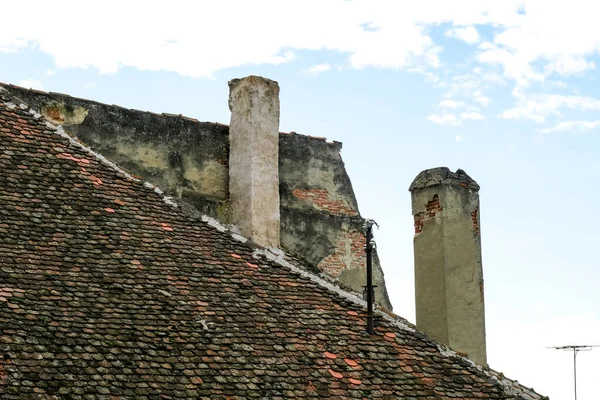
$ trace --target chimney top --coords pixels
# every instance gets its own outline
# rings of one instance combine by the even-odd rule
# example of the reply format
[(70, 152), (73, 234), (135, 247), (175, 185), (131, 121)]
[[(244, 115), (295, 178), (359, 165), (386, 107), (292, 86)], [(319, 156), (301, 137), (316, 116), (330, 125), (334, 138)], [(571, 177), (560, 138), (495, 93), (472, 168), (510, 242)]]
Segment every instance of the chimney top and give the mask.
[(243, 81), (241, 80), (246, 81), (252, 83), (256, 81), (263, 81), (269, 84), (273, 84), (278, 86), (278, 82), (261, 76), (253, 75), (249, 75), (249, 76), (241, 78), (234, 78), (229, 81), (228, 84), (229, 87), (235, 86), (238, 82)]
[(455, 172), (450, 171), (450, 169), (446, 167), (439, 167), (435, 168), (427, 169), (418, 174), (409, 187), (409, 191), (413, 192), (415, 190), (438, 185), (453, 185), (465, 187), (478, 191), (480, 187), (475, 180), (470, 177), (464, 170), (459, 169)]
[[(247, 87), (251, 87), (255, 88), (262, 87), (266, 88), (264, 95), (270, 98), (279, 98), (279, 94), (280, 90), (278, 82), (270, 79), (255, 75), (250, 75), (243, 78), (237, 78), (231, 79), (228, 83), (230, 94), (229, 102), (228, 103), (230, 111), (233, 111), (233, 103), (236, 99), (231, 95), (236, 91), (236, 87), (242, 83), (244, 83)], [(252, 105), (248, 105), (249, 109)]]

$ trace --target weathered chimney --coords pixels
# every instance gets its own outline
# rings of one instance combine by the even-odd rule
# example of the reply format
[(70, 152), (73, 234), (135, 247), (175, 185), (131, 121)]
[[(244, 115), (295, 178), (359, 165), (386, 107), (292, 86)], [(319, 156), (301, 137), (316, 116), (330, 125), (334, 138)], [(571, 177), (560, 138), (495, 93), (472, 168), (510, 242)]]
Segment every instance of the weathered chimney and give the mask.
[(487, 365), (485, 333), (484, 293), (482, 267), (479, 217), (479, 185), (462, 170), (451, 172), (446, 166), (422, 171), (410, 185), (415, 233), (414, 242), (416, 313), (417, 327), (434, 339), (467, 356), (478, 364)]
[(279, 87), (277, 82), (257, 76), (250, 76), (240, 79), (234, 79), (229, 82), (230, 93), (229, 102), (231, 117), (229, 132), (230, 149), (229, 164), (229, 180), (230, 206), (232, 222), (240, 228), (241, 233), (261, 245), (268, 247), (278, 247), (280, 234), (279, 176), (278, 169), (279, 141), (279, 118), (280, 114)]

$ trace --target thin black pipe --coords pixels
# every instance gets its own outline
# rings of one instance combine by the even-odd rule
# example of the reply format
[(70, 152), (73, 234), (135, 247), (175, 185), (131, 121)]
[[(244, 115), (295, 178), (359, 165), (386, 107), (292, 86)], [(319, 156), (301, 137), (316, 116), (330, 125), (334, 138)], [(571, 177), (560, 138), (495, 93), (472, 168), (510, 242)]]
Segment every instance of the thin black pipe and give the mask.
[(367, 223), (366, 236), (366, 268), (367, 280), (366, 284), (367, 310), (367, 331), (370, 335), (374, 333), (374, 324), (373, 301), (373, 293), (372, 270), (372, 254), (373, 248), (372, 243), (372, 224)]

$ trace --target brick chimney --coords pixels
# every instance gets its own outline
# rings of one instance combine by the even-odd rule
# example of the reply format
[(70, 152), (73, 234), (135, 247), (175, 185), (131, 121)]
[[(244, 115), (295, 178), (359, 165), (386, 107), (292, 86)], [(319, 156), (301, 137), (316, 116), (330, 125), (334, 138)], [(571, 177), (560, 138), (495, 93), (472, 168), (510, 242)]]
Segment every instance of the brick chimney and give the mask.
[(473, 362), (487, 366), (485, 335), (484, 292), (482, 267), (479, 215), (479, 185), (461, 169), (451, 172), (446, 166), (422, 171), (410, 185), (415, 233), (414, 242), (416, 313), (416, 327), (435, 340), (448, 346), (458, 352), (465, 353)]
[(231, 114), (229, 133), (230, 148), (229, 165), (229, 182), (230, 206), (232, 222), (240, 228), (242, 234), (259, 244), (268, 247), (279, 247), (280, 231), (279, 177), (278, 167), (279, 145), (279, 118), (280, 114), (279, 87), (277, 82), (257, 76), (249, 76), (241, 79), (234, 79), (229, 82), (230, 93), (229, 98), (229, 107)]

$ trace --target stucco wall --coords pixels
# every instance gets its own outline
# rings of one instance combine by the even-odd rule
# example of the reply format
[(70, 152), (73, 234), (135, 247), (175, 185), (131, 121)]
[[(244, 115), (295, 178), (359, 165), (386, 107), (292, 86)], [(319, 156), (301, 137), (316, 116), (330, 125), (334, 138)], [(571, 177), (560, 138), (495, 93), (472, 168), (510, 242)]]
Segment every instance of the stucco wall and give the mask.
[[(173, 197), (224, 223), (231, 223), (229, 204), (229, 127), (221, 124), (202, 122), (181, 115), (159, 114), (123, 108), (55, 93), (47, 93), (6, 86), (11, 91), (50, 120), (63, 126), (66, 132), (90, 146), (110, 160), (159, 187)], [(340, 153), (343, 144), (304, 135), (281, 133), (279, 139), (280, 244), (285, 250), (304, 260), (312, 267), (340, 280), (342, 284), (361, 294), (365, 281), (365, 268), (363, 219), (360, 215), (354, 193)], [(374, 264), (374, 281), (377, 301), (391, 310), (380, 262), (375, 255)]]
[[(280, 135), (280, 166), (281, 222), (281, 243), (284, 248), (301, 255), (318, 269), (336, 278), (356, 292), (362, 293), (362, 286), (366, 285), (365, 264), (365, 238), (363, 225), (364, 220), (360, 215), (354, 192), (341, 155), (342, 142), (328, 142), (323, 138), (317, 138), (292, 133)], [(375, 255), (373, 264), (374, 284), (378, 286), (375, 300), (391, 310), (383, 273), (378, 257)]]

